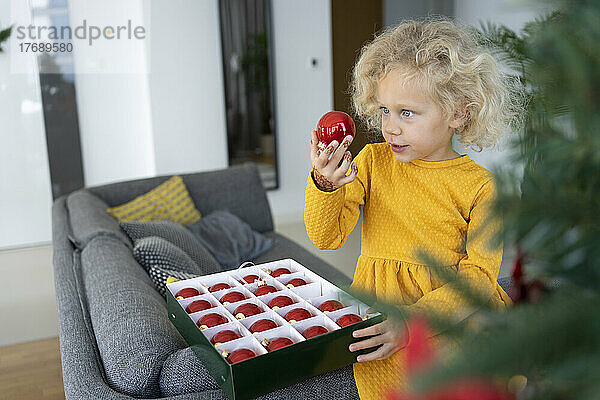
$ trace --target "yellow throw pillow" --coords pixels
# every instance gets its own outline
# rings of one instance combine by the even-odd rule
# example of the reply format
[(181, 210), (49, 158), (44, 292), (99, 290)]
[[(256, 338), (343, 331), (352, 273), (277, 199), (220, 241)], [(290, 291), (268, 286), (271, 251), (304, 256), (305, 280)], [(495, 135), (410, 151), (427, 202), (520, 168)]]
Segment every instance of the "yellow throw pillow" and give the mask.
[(196, 208), (181, 177), (176, 175), (147, 193), (141, 195), (127, 203), (107, 209), (107, 212), (114, 217), (120, 222), (141, 221), (152, 221), (171, 220), (180, 224), (185, 225), (193, 224), (201, 219), (201, 214)]

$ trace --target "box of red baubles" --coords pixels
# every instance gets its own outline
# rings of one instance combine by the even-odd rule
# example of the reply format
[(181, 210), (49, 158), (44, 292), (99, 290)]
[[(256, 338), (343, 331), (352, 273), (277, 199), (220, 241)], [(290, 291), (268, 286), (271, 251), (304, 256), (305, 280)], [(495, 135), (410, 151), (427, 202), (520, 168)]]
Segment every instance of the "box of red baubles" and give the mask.
[(175, 282), (167, 284), (167, 302), (170, 319), (231, 400), (249, 399), (353, 363), (360, 352), (350, 352), (348, 346), (357, 340), (352, 337), (352, 332), (380, 322), (384, 319), (382, 315), (294, 260), (285, 259)]

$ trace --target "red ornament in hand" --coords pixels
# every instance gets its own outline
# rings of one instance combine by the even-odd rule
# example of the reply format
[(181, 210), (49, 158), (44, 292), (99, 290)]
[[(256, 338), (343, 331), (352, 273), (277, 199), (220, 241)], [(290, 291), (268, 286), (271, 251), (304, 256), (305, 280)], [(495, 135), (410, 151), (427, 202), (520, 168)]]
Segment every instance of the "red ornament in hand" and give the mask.
[(267, 319), (262, 319), (255, 322), (251, 325), (249, 329), (252, 333), (261, 332), (271, 329), (275, 328), (278, 326), (274, 321)]
[(325, 313), (335, 311), (344, 308), (344, 305), (340, 302), (336, 300), (328, 300), (324, 302), (319, 306), (320, 311), (325, 312)]
[(331, 111), (322, 116), (317, 125), (317, 135), (319, 142), (318, 144), (319, 148), (323, 149), (334, 140), (341, 144), (343, 140), (347, 135), (355, 136), (355, 124), (351, 117), (346, 113), (339, 111)]
[(288, 346), (293, 344), (292, 340), (286, 337), (278, 337), (280, 338), (276, 338), (269, 340), (270, 339), (266, 339), (262, 342), (267, 345), (266, 346), (266, 347), (269, 352)]
[(274, 309), (284, 307), (293, 304), (294, 302), (290, 297), (283, 295), (279, 296), (277, 296), (272, 299), (268, 304), (269, 307)]
[(198, 290), (194, 288), (184, 288), (179, 291), (175, 296), (175, 298), (179, 300), (182, 299), (191, 297), (196, 296), (200, 294)]
[(210, 293), (211, 292), (215, 292), (220, 290), (229, 289), (231, 286), (229, 284), (225, 283), (217, 283), (209, 288)]
[(243, 319), (243, 318), (258, 314), (262, 312), (264, 312), (255, 304), (251, 303), (247, 303), (239, 306), (234, 310), (234, 314), (237, 319)]
[(259, 286), (258, 289), (253, 293), (257, 296), (261, 296), (270, 293), (276, 292), (279, 290), (278, 289), (270, 285)]
[(312, 314), (307, 310), (303, 308), (296, 308), (286, 313), (285, 318), (288, 322), (294, 322), (303, 320), (312, 317)]
[(197, 326), (202, 330), (222, 324), (229, 322), (225, 317), (219, 314), (215, 313), (210, 313), (205, 315), (196, 322)]
[(224, 330), (215, 334), (211, 339), (211, 343), (214, 345), (225, 343), (229, 341), (237, 339), (241, 337), (238, 333), (232, 330)]
[(242, 348), (244, 349), (239, 349), (226, 356), (226, 361), (227, 359), (228, 363), (232, 364), (251, 358), (256, 356), (256, 355), (252, 350), (246, 349)]
[(303, 336), (307, 339), (329, 332), (325, 327), (319, 325), (315, 325), (306, 329), (303, 333)]
[(222, 304), (227, 304), (232, 303), (246, 299), (245, 295), (239, 292), (235, 291), (223, 295), (220, 300)]
[(205, 300), (196, 300), (188, 305), (185, 309), (187, 313), (192, 313), (202, 311), (213, 307), (213, 305), (209, 302)]
[(346, 314), (341, 317), (337, 319), (336, 323), (341, 327), (346, 327), (346, 326), (354, 324), (363, 320), (361, 317), (355, 314)]

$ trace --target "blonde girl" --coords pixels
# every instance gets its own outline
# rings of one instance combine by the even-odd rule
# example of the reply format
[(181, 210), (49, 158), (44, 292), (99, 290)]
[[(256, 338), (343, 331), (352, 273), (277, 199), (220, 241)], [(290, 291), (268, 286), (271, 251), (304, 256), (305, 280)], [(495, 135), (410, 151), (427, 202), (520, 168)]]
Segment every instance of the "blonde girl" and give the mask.
[[(424, 250), (488, 297), (493, 307), (504, 308), (512, 302), (497, 282), (502, 256), (502, 245), (490, 249), (488, 240), (502, 230), (500, 218), (492, 218), (492, 206), (497, 194), (492, 173), (452, 148), (452, 139), (455, 134), (464, 146), (478, 150), (495, 144), (511, 124), (518, 122), (521, 103), (518, 86), (503, 73), (492, 55), (477, 43), (473, 31), (448, 19), (436, 18), (422, 21), (407, 21), (380, 34), (363, 48), (353, 72), (352, 97), (356, 113), (372, 128), (380, 131), (385, 141), (366, 145), (353, 160), (348, 149), (353, 137), (348, 136), (341, 143), (333, 142), (322, 152), (318, 150), (316, 132), (311, 133), (311, 169), (307, 182), (304, 218), (309, 239), (320, 249), (337, 249), (341, 247), (356, 224), (362, 206), (363, 212), (361, 250), (353, 280), (353, 287), (369, 291), (381, 300), (406, 305), (413, 312), (425, 314), (436, 313), (449, 316), (458, 322), (465, 320), (475, 311), (453, 287), (442, 280), (418, 258), (417, 251)], [(360, 399), (382, 399), (389, 388), (407, 386), (402, 351), (411, 335), (403, 335), (404, 327), (385, 321), (371, 327), (353, 332), (354, 336), (363, 339), (351, 345), (349, 350), (373, 349), (359, 357), (353, 366)], [(438, 343), (439, 335), (431, 339)]]

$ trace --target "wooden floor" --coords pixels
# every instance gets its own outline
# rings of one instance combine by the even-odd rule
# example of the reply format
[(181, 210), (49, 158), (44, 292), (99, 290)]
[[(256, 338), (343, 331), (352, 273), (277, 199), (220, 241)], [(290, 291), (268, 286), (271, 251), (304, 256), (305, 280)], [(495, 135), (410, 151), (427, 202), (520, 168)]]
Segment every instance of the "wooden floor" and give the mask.
[(0, 347), (0, 400), (26, 400), (33, 399), (46, 400), (65, 399), (61, 371), (58, 337), (25, 343)]

